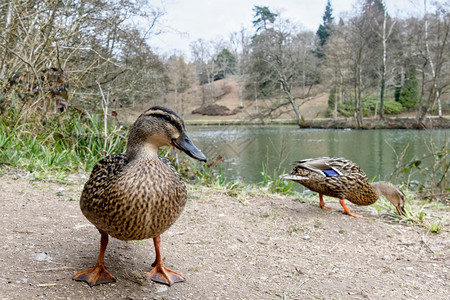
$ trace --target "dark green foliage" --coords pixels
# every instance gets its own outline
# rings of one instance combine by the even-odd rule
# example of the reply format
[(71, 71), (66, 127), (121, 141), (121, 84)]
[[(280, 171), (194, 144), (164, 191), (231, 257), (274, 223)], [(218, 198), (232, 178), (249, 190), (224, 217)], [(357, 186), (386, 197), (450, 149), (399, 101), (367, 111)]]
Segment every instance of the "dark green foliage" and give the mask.
[(227, 49), (223, 49), (217, 56), (215, 60), (216, 61), (214, 61), (218, 68), (218, 72), (215, 76), (214, 80), (224, 79), (227, 76), (225, 75), (234, 74), (235, 69), (236, 67), (236, 59), (232, 53), (228, 50)]
[(409, 109), (414, 108), (417, 104), (419, 100), (419, 83), (416, 77), (417, 76), (417, 72), (415, 66), (411, 66), (409, 71), (408, 78), (399, 96), (398, 102), (401, 103), (404, 108)]
[(394, 92), (394, 98), (396, 102), (399, 102), (400, 95), (402, 90), (401, 85), (401, 74), (397, 74), (396, 77), (396, 84)]
[(332, 9), (330, 0), (328, 0), (327, 3), (322, 19), (323, 19), (323, 23), (321, 24), (320, 25), (316, 33), (319, 38), (319, 43), (321, 47), (323, 47), (330, 36), (331, 34), (331, 26), (333, 22), (334, 18), (332, 15), (333, 9)]
[[(336, 89), (334, 86), (330, 91), (328, 101), (328, 106), (329, 108), (334, 109), (335, 102), (336, 98)], [(337, 99), (339, 102), (339, 95)]]
[[(375, 113), (375, 106), (377, 109), (377, 114), (381, 113), (380, 112), (380, 104), (378, 99), (374, 98), (367, 98), (362, 100), (363, 112), (363, 116), (366, 117), (373, 116)], [(404, 110), (401, 104), (392, 100), (386, 99), (384, 101), (384, 113), (388, 115), (399, 114)], [(338, 109), (339, 113), (347, 117), (350, 117), (354, 115), (354, 103), (350, 102), (338, 105)]]
[(332, 9), (330, 0), (328, 0), (327, 3), (322, 19), (323, 19), (323, 23), (319, 25), (319, 27), (316, 33), (319, 39), (319, 46), (317, 50), (316, 49), (316, 53), (319, 58), (323, 57), (323, 48), (327, 41), (330, 37), (332, 33), (332, 27), (334, 18), (332, 15), (333, 9)]
[(274, 23), (275, 20), (278, 15), (279, 14), (272, 13), (269, 8), (270, 7), (264, 6), (256, 6), (258, 5), (254, 6), (253, 11), (255, 12), (254, 19), (252, 22), (254, 27), (256, 28), (256, 32), (258, 32), (261, 30), (266, 30), (267, 28), (268, 23)]
[[(386, 99), (384, 101), (384, 113), (390, 115), (395, 114), (399, 114), (402, 112), (403, 108), (401, 104), (392, 100)], [(375, 110), (375, 107), (377, 107), (377, 114), (381, 113), (380, 112), (380, 104), (378, 99), (372, 99), (374, 98), (363, 100), (363, 107), (369, 109), (372, 116)], [(376, 104), (378, 101), (378, 105)]]
[(269, 98), (275, 95), (273, 94), (279, 92), (279, 85), (276, 73), (267, 62), (268, 52), (270, 45), (277, 44), (282, 37), (280, 33), (274, 30), (266, 30), (253, 37), (252, 44), (251, 64), (249, 69), (253, 79), (246, 81), (246, 89), (250, 98)]

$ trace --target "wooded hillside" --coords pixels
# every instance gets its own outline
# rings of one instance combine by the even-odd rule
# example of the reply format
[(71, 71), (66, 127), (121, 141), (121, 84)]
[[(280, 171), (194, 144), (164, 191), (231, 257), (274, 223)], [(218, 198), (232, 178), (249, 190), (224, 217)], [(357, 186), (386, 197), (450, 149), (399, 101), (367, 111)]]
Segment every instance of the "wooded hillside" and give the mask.
[(450, 7), (448, 3), (424, 2), (423, 15), (399, 19), (391, 16), (382, 0), (365, 0), (357, 2), (355, 10), (348, 13), (345, 18), (335, 19), (330, 1), (325, 9), (322, 23), (316, 32), (306, 30), (267, 7), (257, 6), (249, 13), (254, 16), (253, 28), (244, 28), (225, 39), (210, 41), (200, 39), (191, 44), (193, 61), (186, 61), (183, 56), (163, 57), (152, 50), (152, 36), (162, 33), (164, 12), (148, 3), (137, 1), (92, 0), (88, 1), (19, 1), (13, 0), (0, 3), (0, 109), (3, 113), (12, 109), (47, 120), (70, 108), (77, 111), (101, 112), (108, 116), (119, 107), (163, 103), (170, 97), (174, 99), (173, 106), (179, 112), (192, 105), (187, 102), (186, 91), (196, 86), (201, 90), (199, 106), (214, 104), (220, 91), (214, 90), (213, 82), (232, 76), (238, 86), (238, 106), (232, 109), (244, 107), (244, 101), (264, 101), (265, 105), (258, 112), (261, 118), (280, 113), (280, 107), (291, 112), (300, 125), (304, 119), (301, 105), (311, 97), (317, 88), (329, 94), (327, 116), (335, 118), (339, 115), (354, 117), (359, 126), (363, 126), (363, 117), (368, 115), (383, 119), (385, 115), (407, 111), (413, 113), (419, 124), (429, 115), (443, 116), (449, 108), (450, 68)]

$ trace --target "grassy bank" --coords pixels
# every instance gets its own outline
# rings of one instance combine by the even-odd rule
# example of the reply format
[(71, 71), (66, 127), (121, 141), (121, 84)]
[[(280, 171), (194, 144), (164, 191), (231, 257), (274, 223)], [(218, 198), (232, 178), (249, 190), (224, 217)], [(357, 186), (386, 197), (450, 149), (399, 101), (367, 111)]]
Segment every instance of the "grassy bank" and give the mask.
[[(66, 112), (44, 122), (32, 117), (25, 118), (19, 114), (13, 111), (0, 117), (0, 166), (3, 173), (9, 170), (22, 170), (28, 173), (32, 179), (40, 179), (62, 181), (67, 181), (68, 176), (75, 173), (83, 173), (87, 176), (97, 161), (112, 153), (122, 153), (125, 149), (127, 134), (127, 128), (122, 126), (115, 118), (105, 123), (100, 116)], [(288, 196), (297, 201), (317, 202), (317, 195), (307, 191), (300, 193), (295, 190), (295, 184), (290, 181), (280, 180), (277, 171), (262, 169), (263, 182), (252, 184), (229, 180), (221, 173), (221, 158), (212, 159), (206, 164), (200, 164), (165, 147), (160, 154), (167, 157), (174, 162), (177, 169), (182, 175), (194, 188), (205, 187), (222, 191), (244, 203), (247, 195), (254, 195), (259, 193), (270, 194), (280, 194)], [(406, 216), (402, 217), (396, 215), (394, 207), (382, 199), (372, 206), (378, 213), (388, 214), (395, 221), (416, 224), (426, 227), (430, 232), (439, 233), (442, 229), (438, 220), (434, 219), (426, 212), (430, 206), (437, 210), (449, 208), (435, 201), (420, 200), (415, 190), (406, 186), (402, 188), (407, 194)], [(436, 154), (436, 159), (445, 159), (449, 156), (448, 150)], [(411, 163), (411, 169), (421, 166), (417, 160)], [(426, 188), (425, 184), (420, 188)]]
[(67, 112), (56, 116), (49, 120), (44, 120), (33, 117), (22, 115), (18, 112), (10, 111), (10, 113), (0, 117), (0, 163), (3, 168), (18, 168), (34, 173), (37, 178), (63, 178), (71, 173), (80, 171), (84, 172), (91, 169), (99, 159), (111, 153), (121, 152), (125, 149), (127, 130), (114, 121), (105, 124), (98, 115), (71, 113)]

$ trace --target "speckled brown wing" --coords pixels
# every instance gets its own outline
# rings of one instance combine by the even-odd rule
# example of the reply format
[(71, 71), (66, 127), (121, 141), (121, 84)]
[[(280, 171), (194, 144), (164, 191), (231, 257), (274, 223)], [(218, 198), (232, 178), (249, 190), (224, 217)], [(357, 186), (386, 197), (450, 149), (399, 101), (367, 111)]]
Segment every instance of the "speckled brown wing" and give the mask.
[(331, 167), (338, 169), (343, 175), (348, 176), (353, 175), (351, 176), (356, 176), (359, 178), (367, 178), (366, 174), (365, 173), (358, 165), (351, 161), (343, 158), (330, 158), (327, 163)]
[(303, 179), (298, 180), (299, 183), (311, 190), (319, 193), (325, 195), (342, 199), (347, 199), (353, 202), (355, 196), (359, 193), (358, 189), (363, 189), (369, 184), (367, 177), (363, 170), (357, 165), (350, 161), (343, 158), (337, 158), (321, 157), (323, 158), (309, 159), (298, 161), (291, 174), (301, 176)]
[(123, 170), (128, 163), (128, 160), (126, 154), (113, 154), (106, 157), (99, 161), (94, 167), (88, 180), (85, 184), (80, 199), (80, 207), (82, 212), (90, 222), (95, 225), (97, 219), (102, 219), (103, 216), (99, 213), (100, 209), (106, 207), (108, 199), (104, 197), (105, 192), (111, 184)]
[[(83, 192), (82, 197), (82, 210), (87, 219), (101, 231), (121, 240), (138, 240), (156, 237), (169, 228), (176, 220), (183, 210), (187, 196), (186, 188), (180, 176), (176, 173), (168, 160), (161, 158), (147, 158), (134, 160), (126, 164), (114, 178), (109, 178), (107, 183), (102, 188), (102, 194), (97, 191), (93, 193)], [(98, 176), (104, 175), (101, 172)]]
[(106, 157), (99, 161), (94, 167), (91, 173), (89, 180), (85, 184), (82, 193), (80, 203), (81, 207), (89, 207), (92, 205), (96, 205), (98, 201), (102, 201), (102, 196), (106, 187), (116, 178), (118, 174), (122, 172), (124, 168), (128, 163), (128, 160), (126, 154), (113, 154)]
[(362, 205), (369, 205), (373, 203), (377, 200), (378, 196), (374, 191), (371, 186), (367, 176), (363, 170), (358, 165), (351, 161), (343, 158), (332, 158), (329, 163), (330, 167), (338, 168), (343, 174), (335, 180), (329, 180), (334, 186), (329, 188), (335, 188), (340, 191), (341, 198), (346, 199), (355, 204)]

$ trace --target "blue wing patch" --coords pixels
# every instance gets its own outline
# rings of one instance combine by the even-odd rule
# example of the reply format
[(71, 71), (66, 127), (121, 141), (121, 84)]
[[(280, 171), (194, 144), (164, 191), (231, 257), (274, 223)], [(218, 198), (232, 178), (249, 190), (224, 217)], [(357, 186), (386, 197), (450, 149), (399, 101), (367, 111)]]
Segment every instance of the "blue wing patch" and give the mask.
[(330, 169), (326, 169), (328, 170), (323, 170), (323, 172), (326, 176), (327, 177), (339, 177), (340, 174), (335, 171), (336, 170)]

